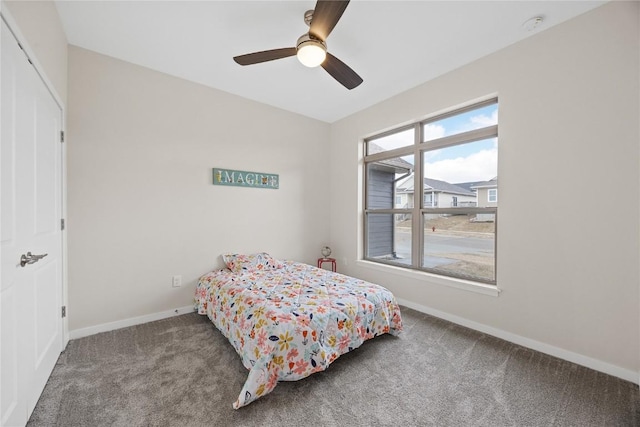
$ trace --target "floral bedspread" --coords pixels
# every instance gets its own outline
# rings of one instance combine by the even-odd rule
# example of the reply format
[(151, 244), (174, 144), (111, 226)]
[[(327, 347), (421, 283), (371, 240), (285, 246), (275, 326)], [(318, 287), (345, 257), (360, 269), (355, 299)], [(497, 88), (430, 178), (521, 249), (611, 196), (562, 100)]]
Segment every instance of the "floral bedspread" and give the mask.
[(248, 377), (233, 407), (237, 409), (271, 392), (279, 381), (295, 381), (325, 369), (342, 354), (360, 346), (364, 341), (385, 333), (396, 335), (402, 330), (401, 311), (391, 292), (378, 285), (297, 262), (283, 261), (283, 268), (233, 273), (227, 269), (210, 272), (200, 278), (196, 291), (196, 308), (199, 314), (207, 315), (220, 331), (230, 340), (249, 372)]

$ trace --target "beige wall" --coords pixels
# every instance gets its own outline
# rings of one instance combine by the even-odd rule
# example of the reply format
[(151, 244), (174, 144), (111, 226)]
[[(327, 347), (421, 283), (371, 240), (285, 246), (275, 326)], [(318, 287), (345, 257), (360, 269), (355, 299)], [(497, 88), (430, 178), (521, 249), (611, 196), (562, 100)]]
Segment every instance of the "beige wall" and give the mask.
[[(328, 190), (327, 186), (329, 125), (72, 46), (69, 50), (68, 166), (69, 330), (156, 313), (191, 304), (197, 277), (221, 265), (220, 255), (227, 251), (266, 251), (279, 258), (294, 259), (314, 264), (329, 232)], [(280, 188), (276, 190), (213, 186), (212, 167), (280, 174)], [(183, 287), (173, 288), (171, 282), (172, 275), (182, 275)]]
[(66, 104), (67, 96), (67, 40), (57, 10), (53, 1), (7, 1), (2, 4), (8, 8), (10, 14), (18, 25), (20, 31), (33, 51), (44, 72), (56, 91), (62, 102)]
[[(639, 2), (612, 2), (331, 125), (331, 135), (331, 244), (346, 273), (386, 285), (401, 299), (498, 330), (607, 364), (636, 376), (639, 369), (639, 179)], [(370, 267), (358, 260), (361, 235), (360, 140), (367, 135), (478, 99), (499, 96), (499, 166), (498, 283), (502, 292), (497, 298), (436, 284), (429, 276), (414, 278)], [(590, 194), (618, 193), (620, 203), (613, 209), (610, 204), (585, 204), (582, 189), (588, 189)]]

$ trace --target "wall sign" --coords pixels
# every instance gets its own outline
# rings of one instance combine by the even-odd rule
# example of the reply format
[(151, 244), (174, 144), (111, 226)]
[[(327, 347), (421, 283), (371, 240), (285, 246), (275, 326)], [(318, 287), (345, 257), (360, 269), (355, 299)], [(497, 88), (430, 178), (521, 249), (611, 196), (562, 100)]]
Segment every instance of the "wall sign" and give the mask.
[(213, 168), (213, 184), (218, 185), (235, 186), (261, 188), (275, 189), (279, 189), (279, 175), (266, 173), (242, 171), (217, 168)]

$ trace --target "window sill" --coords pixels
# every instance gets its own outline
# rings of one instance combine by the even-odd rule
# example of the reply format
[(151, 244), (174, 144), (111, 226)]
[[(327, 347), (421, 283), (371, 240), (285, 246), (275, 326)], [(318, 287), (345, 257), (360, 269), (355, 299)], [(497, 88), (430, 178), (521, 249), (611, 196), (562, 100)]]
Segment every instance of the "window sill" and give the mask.
[(496, 286), (488, 285), (467, 280), (436, 275), (428, 272), (407, 269), (390, 265), (363, 260), (359, 260), (355, 263), (360, 267), (376, 270), (388, 273), (401, 275), (416, 280), (425, 280), (432, 283), (481, 294), (498, 297), (501, 291)]

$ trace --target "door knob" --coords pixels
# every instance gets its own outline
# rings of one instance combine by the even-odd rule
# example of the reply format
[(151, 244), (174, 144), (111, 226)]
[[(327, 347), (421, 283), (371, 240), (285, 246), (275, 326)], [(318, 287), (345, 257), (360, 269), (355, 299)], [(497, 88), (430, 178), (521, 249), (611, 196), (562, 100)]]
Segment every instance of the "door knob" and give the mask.
[(37, 262), (49, 254), (45, 254), (47, 253), (40, 255), (34, 255), (30, 252), (27, 252), (27, 254), (22, 254), (20, 261), (20, 263), (21, 267), (25, 267), (25, 265), (29, 264), (33, 264)]

